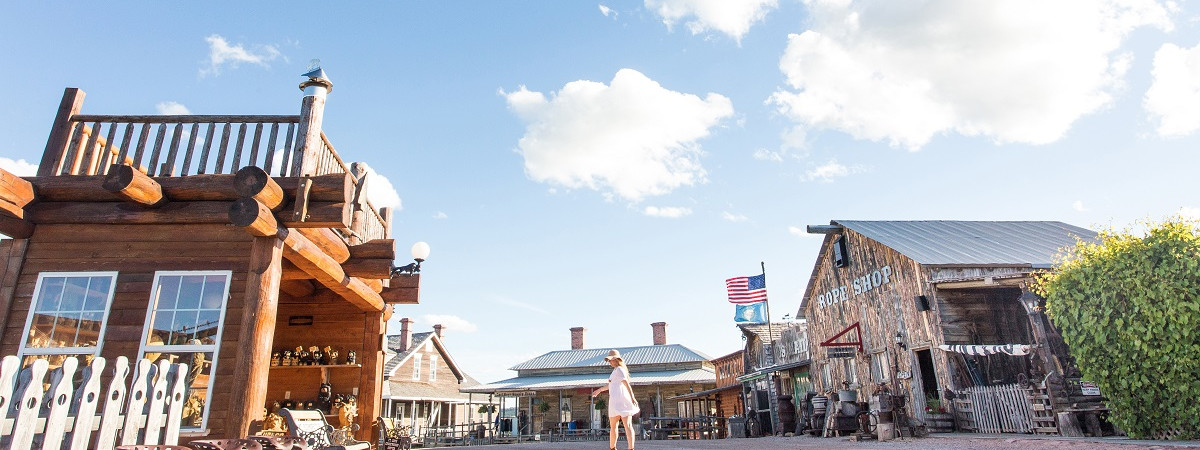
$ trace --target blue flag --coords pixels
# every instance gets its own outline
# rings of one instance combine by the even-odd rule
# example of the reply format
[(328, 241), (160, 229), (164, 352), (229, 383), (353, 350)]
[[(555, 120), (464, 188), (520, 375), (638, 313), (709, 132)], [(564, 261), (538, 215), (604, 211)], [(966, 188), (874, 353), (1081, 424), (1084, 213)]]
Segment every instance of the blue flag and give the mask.
[(746, 323), (762, 323), (766, 322), (765, 311), (766, 302), (760, 302), (745, 304), (739, 304), (735, 305), (735, 322)]

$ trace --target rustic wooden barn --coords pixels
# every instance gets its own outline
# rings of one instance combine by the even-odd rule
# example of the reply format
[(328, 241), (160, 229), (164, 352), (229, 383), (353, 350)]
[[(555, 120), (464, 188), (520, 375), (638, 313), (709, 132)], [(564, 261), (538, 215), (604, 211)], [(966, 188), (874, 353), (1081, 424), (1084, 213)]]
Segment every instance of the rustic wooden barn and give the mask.
[[(879, 221), (833, 221), (828, 225), (809, 226), (809, 232), (826, 234), (798, 314), (808, 319), (815, 383), (821, 391), (841, 389), (846, 381), (864, 400), (878, 383), (908, 397), (907, 410), (918, 418), (925, 418), (925, 407), (951, 406), (947, 392), (964, 392), (969, 388), (1020, 383), (1027, 393), (1039, 386), (1044, 390), (1048, 380), (1059, 401), (1052, 409), (1063, 412), (1083, 398), (1072, 396), (1064, 382), (1077, 374), (1062, 340), (1039, 309), (1039, 298), (1029, 290), (1034, 272), (1053, 268), (1056, 256), (1079, 239), (1095, 239), (1093, 231), (1057, 222)], [(1052, 431), (1053, 417), (1046, 424), (1027, 424), (1025, 431)]]
[[(164, 359), (190, 364), (188, 404), (184, 406), (183, 436), (239, 437), (258, 430), (267, 404), (276, 400), (313, 401), (323, 380), (338, 394), (357, 394), (361, 438), (367, 437), (379, 412), (384, 330), (393, 305), (417, 302), (419, 274), (393, 274), (394, 249), (389, 209), (374, 207), (363, 193), (369, 179), (362, 164), (345, 164), (322, 130), (324, 104), (332, 83), (313, 76), (300, 85), (304, 93), (299, 115), (259, 116), (146, 116), (81, 114), (85, 93), (75, 88), (66, 89), (36, 176), (22, 177), (0, 170), (0, 232), (11, 237), (0, 245), (0, 354), (22, 356), (24, 364), (41, 357), (57, 365), (67, 355)], [(272, 352), (311, 346), (331, 348), (341, 356), (309, 365), (272, 365)], [(345, 355), (357, 354), (352, 364)]]

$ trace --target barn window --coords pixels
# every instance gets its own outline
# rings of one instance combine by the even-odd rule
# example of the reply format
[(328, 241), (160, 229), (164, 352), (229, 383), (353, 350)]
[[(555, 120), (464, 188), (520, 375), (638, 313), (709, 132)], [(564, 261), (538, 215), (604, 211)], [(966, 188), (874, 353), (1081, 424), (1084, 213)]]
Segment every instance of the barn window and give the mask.
[(48, 359), (52, 368), (60, 367), (67, 356), (81, 356), (80, 364), (88, 364), (99, 352), (102, 345), (106, 321), (112, 300), (117, 272), (44, 272), (39, 274), (34, 290), (32, 310), (27, 316), (23, 342), (20, 352), (25, 365), (36, 359)]
[(890, 378), (890, 366), (887, 353), (885, 351), (881, 351), (872, 354), (871, 359), (871, 373), (873, 382), (878, 383), (887, 382)]
[(833, 246), (833, 262), (835, 267), (840, 268), (847, 267), (849, 264), (847, 249), (846, 235), (843, 235), (838, 237)]
[(420, 380), (421, 375), (421, 371), (422, 355), (418, 353), (413, 355), (413, 365), (412, 380), (416, 381)]
[(437, 375), (437, 358), (431, 355), (429, 363), (430, 381), (432, 382), (436, 381)]
[(163, 271), (155, 273), (141, 349), (141, 357), (153, 361), (166, 360), (172, 363), (187, 363), (189, 372), (185, 376), (186, 385), (181, 427), (187, 429), (206, 429), (212, 388), (221, 338), (225, 308), (229, 293), (230, 271)]

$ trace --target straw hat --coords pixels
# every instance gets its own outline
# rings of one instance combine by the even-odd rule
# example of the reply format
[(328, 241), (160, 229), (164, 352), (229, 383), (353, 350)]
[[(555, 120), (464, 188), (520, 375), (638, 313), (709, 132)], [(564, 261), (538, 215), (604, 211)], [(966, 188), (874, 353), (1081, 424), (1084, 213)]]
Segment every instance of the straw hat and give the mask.
[(608, 356), (603, 359), (607, 362), (615, 359), (624, 361), (619, 351), (615, 349), (613, 349), (608, 352)]

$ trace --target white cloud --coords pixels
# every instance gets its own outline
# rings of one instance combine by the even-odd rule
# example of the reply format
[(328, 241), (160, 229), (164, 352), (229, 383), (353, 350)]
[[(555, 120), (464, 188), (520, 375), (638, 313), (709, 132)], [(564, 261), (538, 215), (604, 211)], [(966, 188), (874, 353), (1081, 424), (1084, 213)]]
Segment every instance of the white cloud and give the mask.
[(783, 114), (804, 128), (840, 130), (855, 137), (915, 150), (929, 142), (935, 135), (953, 132), (968, 136), (985, 136), (997, 142), (1044, 144), (1060, 139), (1077, 119), (1110, 105), (1114, 94), (1124, 87), (1122, 79), (1129, 65), (1129, 56), (1119, 51), (1122, 42), (1134, 28), (1149, 26), (1170, 30), (1169, 9), (1151, 0), (1106, 0), (967, 2), (956, 0), (934, 0), (923, 2), (853, 2), (845, 0), (808, 0), (811, 30), (792, 35), (779, 64), (790, 88), (775, 92), (768, 100)]
[(649, 196), (666, 194), (677, 188), (705, 182), (706, 173), (698, 160), (703, 152), (697, 141), (708, 136), (721, 120), (733, 115), (732, 102), (721, 94), (709, 93), (704, 97), (668, 90), (636, 70), (622, 69), (616, 73), (610, 84), (583, 80), (569, 82), (549, 99), (542, 93), (530, 91), (523, 86), (516, 92), (502, 92), (509, 106), (528, 126), (517, 147), (524, 158), (526, 174), (533, 180), (569, 188), (588, 188), (635, 202)]
[(35, 176), (39, 165), (30, 163), (23, 159), (14, 160), (6, 157), (0, 157), (0, 168), (9, 172), (17, 176)]
[(209, 45), (209, 55), (208, 66), (200, 69), (200, 75), (219, 75), (224, 67), (236, 68), (242, 63), (254, 64), (264, 67), (269, 67), (269, 62), (278, 58), (282, 55), (274, 45), (258, 45), (251, 49), (247, 48), (240, 43), (231, 45), (225, 38), (215, 33), (205, 38)]
[(801, 177), (801, 181), (807, 181), (832, 182), (835, 178), (844, 177), (853, 174), (865, 172), (867, 170), (859, 166), (847, 166), (837, 162), (836, 160), (829, 160), (828, 162), (808, 170)]
[(601, 13), (606, 17), (611, 17), (615, 19), (618, 16), (618, 12), (603, 4), (599, 4), (598, 6)]
[(399, 210), (402, 206), (402, 202), (398, 193), (388, 179), (384, 176), (376, 171), (370, 166), (366, 166), (367, 174), (366, 178), (367, 182), (367, 190), (366, 195), (371, 204), (377, 208), (384, 207), (390, 207)]
[(187, 107), (177, 102), (171, 101), (165, 101), (156, 104), (156, 110), (158, 114), (167, 115), (190, 115), (191, 113)]
[(1200, 128), (1200, 45), (1185, 49), (1169, 43), (1162, 45), (1155, 54), (1152, 69), (1153, 80), (1143, 99), (1143, 106), (1158, 124), (1157, 131), (1160, 136), (1180, 136), (1189, 134)]
[(447, 219), (448, 215), (442, 211), (438, 211), (431, 217), (434, 219)]
[(1072, 205), (1073, 209), (1078, 212), (1085, 212), (1089, 210), (1085, 206), (1081, 200), (1076, 200)]
[(479, 329), (476, 325), (456, 315), (446, 315), (426, 314), (419, 317), (421, 323), (430, 327), (440, 324), (444, 326), (444, 330), (446, 334), (457, 332), (472, 333)]
[(504, 297), (497, 297), (490, 300), (493, 302), (502, 305), (523, 309), (545, 315), (550, 315), (549, 311), (535, 305), (525, 302)]
[(692, 214), (692, 209), (685, 207), (660, 207), (648, 206), (644, 208), (643, 212), (646, 216), (665, 218), (678, 218)]
[(715, 30), (731, 37), (738, 41), (749, 32), (752, 25), (764, 19), (769, 12), (777, 7), (778, 0), (645, 0), (644, 5), (659, 15), (667, 27), (671, 28), (675, 23), (692, 18), (685, 24), (694, 36), (710, 30)]
[(738, 222), (743, 222), (749, 219), (744, 215), (731, 213), (723, 210), (722, 214), (722, 218), (728, 221), (737, 223)]

